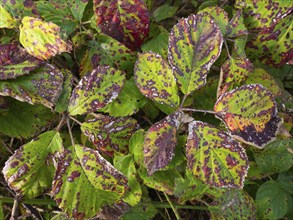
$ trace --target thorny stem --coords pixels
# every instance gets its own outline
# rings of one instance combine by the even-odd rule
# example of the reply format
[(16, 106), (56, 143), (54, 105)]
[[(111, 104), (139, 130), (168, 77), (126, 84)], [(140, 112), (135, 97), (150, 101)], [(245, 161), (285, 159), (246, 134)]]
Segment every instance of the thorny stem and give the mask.
[(216, 112), (208, 110), (193, 109), (189, 108), (182, 108), (179, 110), (186, 111), (198, 112), (207, 113), (214, 114), (215, 116)]
[(69, 133), (71, 141), (71, 144), (74, 145), (75, 145), (74, 139), (72, 133), (70, 125), (70, 119), (71, 118), (67, 117), (66, 120)]
[(164, 196), (165, 196), (173, 211), (175, 215), (177, 220), (180, 220), (180, 216), (177, 210), (174, 206), (168, 195), (164, 192)]

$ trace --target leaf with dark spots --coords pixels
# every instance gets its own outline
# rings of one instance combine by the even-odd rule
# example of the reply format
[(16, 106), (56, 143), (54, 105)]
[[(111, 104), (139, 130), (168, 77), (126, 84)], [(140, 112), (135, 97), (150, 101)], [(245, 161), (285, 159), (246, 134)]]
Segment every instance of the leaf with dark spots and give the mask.
[(180, 112), (177, 112), (168, 116), (162, 120), (156, 123), (149, 128), (145, 136), (144, 143), (144, 162), (147, 169), (149, 175), (151, 175), (155, 172), (167, 166), (172, 159), (174, 155), (177, 142), (177, 131), (179, 127), (180, 121), (179, 123), (179, 118), (181, 114)]
[(198, 12), (197, 15), (206, 16), (211, 16), (216, 24), (218, 25), (223, 36), (225, 36), (227, 31), (228, 21), (229, 23), (228, 16), (228, 15), (226, 11), (220, 7), (211, 6), (203, 9)]
[(50, 64), (46, 64), (46, 65), (31, 72), (31, 74), (18, 77), (19, 78), (13, 79), (0, 81), (0, 95), (5, 96), (9, 96), (21, 101), (30, 103), (31, 104), (41, 104), (49, 108), (53, 108), (56, 103), (58, 99), (62, 89), (63, 79), (63, 75), (60, 70)]
[(251, 84), (249, 85), (245, 85), (239, 88), (233, 90), (220, 96), (214, 106), (214, 111), (216, 112), (216, 116), (224, 122), (230, 133), (233, 137), (243, 142), (259, 148), (263, 148), (267, 144), (275, 139), (279, 127), (282, 122), (277, 113), (277, 107), (275, 101), (273, 100), (271, 92), (266, 89), (260, 84)]
[(169, 42), (168, 59), (174, 71), (174, 74), (177, 80), (178, 85), (181, 91), (185, 94), (189, 94), (195, 90), (200, 88), (205, 85), (207, 75), (212, 64), (216, 61), (220, 54), (223, 41), (223, 38), (220, 30), (218, 26), (210, 16), (206, 15), (190, 15), (188, 18), (179, 20), (179, 22), (172, 28), (169, 38)]
[(32, 17), (24, 17), (22, 20), (22, 25), (20, 26), (20, 30), (19, 41), (24, 47), (28, 53), (37, 58), (42, 60), (46, 60), (54, 56), (63, 52), (69, 52), (71, 49), (71, 44), (66, 42), (61, 38), (60, 33), (60, 28), (55, 24), (51, 22), (45, 22), (40, 19)]
[[(115, 192), (102, 190), (96, 188), (98, 184), (93, 185), (89, 180), (89, 175), (92, 178), (96, 178), (96, 175), (91, 173), (87, 173), (87, 167), (82, 167), (81, 163), (84, 156), (88, 156), (88, 149), (78, 145), (70, 147), (63, 151), (58, 162), (57, 169), (52, 186), (52, 193), (57, 204), (68, 216), (77, 219), (87, 219), (93, 217), (100, 211), (101, 211), (103, 206), (110, 205), (120, 200), (121, 195)], [(96, 165), (93, 167), (97, 167), (97, 161), (90, 161)], [(94, 153), (90, 156), (94, 157), (97, 153)], [(102, 164), (108, 166), (107, 161)], [(114, 181), (112, 187), (115, 187)], [(105, 160), (100, 158), (103, 162)]]
[(226, 133), (206, 123), (199, 121), (194, 121), (189, 124), (188, 137), (186, 147), (187, 167), (197, 179), (198, 178), (207, 184), (214, 187), (235, 188), (243, 188), (244, 184), (244, 180), (248, 170), (248, 159), (245, 151), (239, 143), (233, 139)]
[(292, 62), (293, 56), (293, 18), (292, 14), (281, 20), (268, 31), (262, 31), (248, 42), (246, 51), (248, 56), (251, 60), (256, 59), (260, 60), (262, 63), (272, 66), (280, 66), (288, 62)]
[(89, 71), (87, 65), (90, 65), (90, 70), (94, 69), (100, 65), (107, 65), (117, 69), (126, 71), (126, 73), (133, 73), (134, 64), (136, 59), (135, 53), (118, 41), (108, 36), (102, 34), (95, 37), (95, 41), (89, 41), (89, 49), (87, 53), (82, 61), (80, 68), (80, 75), (82, 76)]
[(31, 105), (27, 103), (18, 101), (9, 97), (3, 97), (4, 99), (5, 108), (2, 113), (2, 107), (0, 103), (0, 133), (1, 133), (13, 138), (23, 138), (27, 139), (43, 131), (53, 124), (57, 119), (58, 114), (55, 114), (49, 109), (41, 105), (35, 104), (37, 105)]
[(5, 45), (0, 45), (0, 80), (12, 79), (27, 74), (38, 67), (42, 64), (42, 61), (28, 54), (24, 49), (19, 46), (15, 44), (3, 44)]
[(247, 78), (249, 73), (252, 72), (253, 68), (253, 64), (246, 58), (237, 58), (235, 59), (231, 57), (230, 59), (229, 57), (221, 67), (220, 80), (217, 93), (217, 97), (235, 88), (240, 86)]
[(95, 189), (117, 193), (119, 196), (123, 196), (128, 189), (128, 180), (126, 176), (125, 176), (111, 165), (111, 164), (100, 155), (98, 151), (88, 148), (77, 145), (75, 145), (75, 151), (83, 170), (86, 175), (88, 180), (92, 184)]
[(249, 194), (244, 191), (236, 190), (232, 189), (234, 190), (227, 190), (222, 197), (221, 197), (217, 199), (212, 202), (210, 208), (211, 218), (214, 219), (222, 220), (229, 219), (244, 219), (251, 220), (256, 219), (256, 205), (253, 199), (254, 198), (251, 198)]
[(243, 15), (241, 10), (237, 10), (234, 15), (232, 19), (230, 21), (227, 27), (227, 36), (231, 38), (239, 37), (240, 36), (244, 35), (248, 35), (248, 31), (244, 23)]
[(292, 1), (284, 0), (273, 1), (263, 0), (236, 0), (235, 7), (243, 10), (243, 13), (245, 24), (249, 31), (254, 31), (267, 30), (277, 23), (286, 16), (290, 14), (293, 10), (293, 6)]
[(87, 120), (86, 122), (82, 123), (81, 128), (82, 131), (97, 148), (100, 151), (110, 156), (113, 156), (114, 152), (121, 154), (127, 154), (128, 150), (128, 146), (129, 140), (133, 133), (138, 129), (138, 125), (135, 119), (128, 117), (121, 117), (117, 118), (98, 114), (97, 113), (96, 118)]
[(146, 38), (149, 31), (149, 14), (147, 8), (145, 4), (142, 0), (107, 0), (109, 1), (101, 0), (94, 0), (94, 10), (96, 21), (97, 26), (101, 28), (102, 32), (114, 38), (127, 46), (131, 49), (135, 50), (139, 48), (145, 38)]
[(142, 94), (151, 99), (161, 104), (165, 104), (174, 107), (179, 105), (179, 98), (178, 91), (175, 78), (173, 74), (172, 70), (168, 63), (158, 54), (150, 52), (139, 54), (138, 59), (136, 62), (134, 72), (134, 78), (137, 86)]
[(121, 91), (125, 81), (125, 76), (123, 72), (108, 66), (99, 66), (91, 72), (87, 74), (81, 79), (79, 83), (75, 88), (73, 92), (69, 103), (68, 112), (72, 115), (91, 113), (96, 111), (104, 107), (109, 103), (116, 99)]
[(25, 16), (31, 16), (38, 17), (39, 15), (38, 11), (36, 10), (36, 6), (34, 1), (32, 0), (2, 0), (1, 2), (0, 0), (0, 5), (2, 5), (4, 9), (12, 15), (14, 19), (18, 19), (17, 20), (22, 18)]
[(54, 166), (55, 158), (54, 154), (58, 152), (62, 149), (62, 140), (59, 133), (55, 131), (49, 131), (42, 134), (35, 139), (19, 148), (6, 162), (3, 171), (4, 177), (10, 188), (14, 190), (18, 196), (22, 196), (26, 198), (33, 198), (39, 195), (51, 187), (51, 183), (53, 179), (55, 170)]
[(9, 13), (9, 12), (6, 11), (0, 3), (0, 15), (1, 13), (0, 20), (0, 28), (12, 28), (16, 27), (16, 22), (13, 18)]
[(97, 216), (99, 219), (103, 219), (112, 220), (121, 219), (122, 215), (128, 212), (131, 206), (127, 203), (123, 201), (118, 201), (117, 203), (110, 205), (105, 206), (103, 207), (101, 212), (99, 212)]

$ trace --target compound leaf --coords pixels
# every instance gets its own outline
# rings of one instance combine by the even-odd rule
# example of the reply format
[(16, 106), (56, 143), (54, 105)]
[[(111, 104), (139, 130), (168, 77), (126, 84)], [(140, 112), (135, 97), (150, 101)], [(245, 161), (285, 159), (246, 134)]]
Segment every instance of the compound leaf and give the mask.
[(277, 107), (275, 101), (273, 100), (271, 92), (266, 89), (260, 84), (252, 84), (248, 85), (245, 85), (239, 88), (233, 90), (220, 96), (214, 107), (217, 117), (223, 120), (233, 137), (241, 141), (259, 148), (263, 148), (267, 144), (275, 139), (279, 127), (281, 123), (281, 120), (277, 114)]
[[(117, 182), (123, 182), (125, 177), (123, 176), (117, 171), (106, 161), (98, 153), (78, 145), (76, 145), (68, 148), (62, 153), (58, 164), (53, 183), (52, 192), (54, 196), (54, 199), (59, 207), (71, 217), (78, 219), (90, 218), (97, 214), (103, 206), (117, 202), (121, 196), (116, 192), (115, 187)], [(116, 180), (112, 183), (108, 183), (113, 180), (112, 171), (117, 174), (119, 178), (124, 177), (120, 180)], [(103, 177), (104, 173), (109, 178), (107, 182), (104, 182)], [(123, 186), (117, 187), (122, 191)], [(95, 170), (98, 166), (101, 170)], [(103, 190), (104, 187), (107, 190)], [(88, 161), (90, 159), (93, 161)]]
[(20, 43), (24, 46), (28, 53), (37, 58), (42, 60), (46, 60), (57, 54), (64, 52), (69, 52), (71, 49), (71, 45), (63, 40), (60, 35), (60, 27), (51, 22), (45, 22), (40, 19), (32, 17), (24, 17), (22, 20), (22, 24), (20, 27), (20, 34), (19, 39)]
[(81, 128), (82, 131), (97, 148), (99, 150), (105, 153), (110, 156), (113, 156), (114, 152), (122, 154), (126, 154), (128, 151), (128, 146), (129, 140), (133, 132), (137, 130), (138, 126), (136, 120), (129, 117), (120, 117), (118, 118), (97, 114), (95, 118), (82, 123)]
[(238, 188), (242, 188), (248, 168), (248, 159), (246, 153), (239, 143), (233, 139), (226, 133), (206, 123), (199, 121), (194, 121), (189, 124), (188, 136), (186, 145), (187, 165), (188, 169), (191, 170), (193, 175), (201, 180), (205, 183), (215, 187)]
[(35, 70), (29, 75), (21, 76), (15, 79), (6, 80), (0, 81), (0, 95), (5, 96), (10, 96), (21, 101), (30, 103), (31, 104), (35, 104), (39, 103), (51, 109), (56, 103), (58, 99), (62, 89), (63, 81), (63, 75), (60, 70), (50, 64), (46, 64), (45, 66)]
[(27, 74), (31, 71), (39, 67), (42, 62), (42, 61), (28, 54), (24, 49), (19, 46), (15, 44), (2, 44), (4, 45), (0, 45), (0, 80), (12, 79)]
[(134, 50), (138, 48), (143, 42), (149, 31), (149, 14), (146, 6), (142, 0), (94, 0), (94, 10), (96, 21), (97, 26), (101, 28), (102, 32), (112, 37)]
[(16, 192), (18, 196), (23, 196), (29, 198), (33, 198), (41, 194), (45, 190), (50, 188), (54, 175), (55, 170), (54, 165), (54, 154), (58, 152), (62, 149), (62, 140), (59, 133), (55, 131), (49, 131), (40, 135), (35, 139), (19, 148), (6, 162), (3, 171), (4, 177), (10, 188)]
[(246, 58), (239, 58), (233, 59), (235, 58), (229, 57), (221, 67), (220, 80), (218, 88), (217, 97), (235, 88), (240, 86), (246, 79), (247, 78), (249, 73), (253, 70), (253, 64)]
[(68, 110), (71, 115), (83, 114), (87, 113), (91, 113), (99, 109), (105, 107), (109, 103), (113, 101), (119, 94), (124, 84), (125, 80), (125, 76), (122, 71), (113, 68), (108, 66), (99, 66), (91, 72), (87, 74), (81, 79), (79, 83), (75, 88), (72, 94), (69, 104)]
[(256, 219), (256, 205), (254, 201), (249, 195), (249, 194), (244, 191), (240, 190), (236, 190), (232, 189), (234, 190), (229, 190), (225, 192), (223, 196), (213, 201), (210, 207), (211, 219), (215, 220), (238, 219), (249, 219), (251, 220)]
[(220, 54), (223, 41), (223, 38), (220, 29), (210, 16), (202, 15), (192, 15), (187, 18), (179, 20), (178, 24), (175, 25), (171, 31), (169, 38), (169, 43), (168, 58), (174, 72), (179, 87), (184, 94), (189, 94), (195, 90), (205, 85), (207, 74), (212, 64), (216, 61)]
[(174, 155), (177, 142), (177, 131), (180, 123), (178, 119), (181, 113), (177, 112), (168, 116), (162, 120), (156, 123), (150, 127), (145, 136), (144, 143), (144, 162), (147, 169), (149, 175), (151, 175), (155, 172), (167, 166), (172, 159)]
[(161, 55), (150, 52), (139, 54), (138, 59), (135, 65), (134, 76), (135, 81), (142, 94), (151, 99), (161, 104), (169, 105), (173, 107), (179, 105), (179, 99), (177, 87), (175, 78), (174, 78), (172, 70), (168, 63), (161, 57)]

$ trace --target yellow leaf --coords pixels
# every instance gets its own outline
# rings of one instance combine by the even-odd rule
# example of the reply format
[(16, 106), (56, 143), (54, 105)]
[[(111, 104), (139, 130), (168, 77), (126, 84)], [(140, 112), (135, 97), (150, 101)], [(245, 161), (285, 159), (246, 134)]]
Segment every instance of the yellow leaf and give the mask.
[(16, 22), (12, 16), (0, 5), (0, 28), (12, 28), (16, 27)]

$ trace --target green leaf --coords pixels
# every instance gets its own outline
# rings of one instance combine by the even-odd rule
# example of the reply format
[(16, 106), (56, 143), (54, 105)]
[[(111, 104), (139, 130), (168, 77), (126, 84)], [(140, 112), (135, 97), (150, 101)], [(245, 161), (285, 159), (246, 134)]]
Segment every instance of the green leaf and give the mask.
[(42, 61), (28, 54), (24, 49), (17, 45), (13, 44), (2, 44), (4, 45), (0, 45), (0, 52), (1, 50), (0, 59), (0, 80), (12, 79), (27, 74), (38, 67), (42, 64)]
[(37, 17), (39, 16), (37, 11), (36, 9), (35, 2), (32, 0), (16, 0), (18, 1), (12, 0), (2, 0), (0, 3), (4, 8), (8, 12), (15, 18), (13, 19), (20, 19), (25, 16), (33, 16)]
[(144, 162), (147, 169), (149, 175), (151, 175), (155, 172), (167, 166), (172, 159), (174, 155), (177, 142), (177, 131), (179, 127), (180, 122), (179, 121), (180, 113), (176, 112), (175, 114), (170, 115), (158, 122), (151, 126), (148, 130), (145, 136), (144, 143)]
[(211, 6), (203, 9), (198, 12), (197, 15), (206, 16), (211, 16), (211, 17), (218, 26), (219, 27), (222, 34), (224, 37), (226, 34), (229, 20), (228, 19), (228, 15), (226, 11), (220, 7)]
[(267, 174), (271, 174), (278, 173), (286, 171), (292, 167), (293, 163), (293, 154), (289, 152), (293, 151), (293, 140), (291, 139), (286, 139), (284, 140), (277, 140), (269, 144), (262, 150), (255, 150), (253, 151), (253, 155), (255, 159), (257, 164), (262, 172)]
[(98, 150), (103, 152), (110, 156), (113, 156), (114, 152), (121, 154), (127, 154), (128, 150), (128, 146), (129, 140), (133, 132), (137, 130), (138, 126), (136, 120), (129, 117), (120, 117), (118, 118), (97, 114), (94, 119), (90, 119), (83, 123), (82, 122), (81, 129), (82, 131), (97, 148)]
[(143, 151), (144, 145), (145, 131), (142, 129), (138, 130), (131, 136), (131, 137), (129, 141), (129, 151), (133, 156), (134, 162), (140, 166), (144, 167), (144, 153)]
[(88, 0), (72, 0), (74, 1), (69, 1), (68, 6), (69, 6), (72, 13), (76, 20), (78, 20), (80, 23), (81, 21), (82, 20), (84, 11), (88, 3)]
[(37, 58), (42, 60), (46, 60), (57, 54), (64, 52), (69, 52), (71, 49), (71, 44), (65, 42), (60, 36), (60, 28), (53, 23), (49, 22), (49, 23), (45, 22), (40, 19), (32, 17), (24, 17), (22, 20), (22, 24), (20, 27), (20, 34), (19, 39), (20, 43), (24, 46), (28, 53)]
[(239, 57), (246, 58), (246, 50), (247, 36), (245, 35), (238, 37), (234, 40), (234, 50), (237, 55), (235, 56)]
[(278, 183), (279, 182), (272, 181), (268, 181), (261, 185), (257, 192), (256, 197), (257, 211), (257, 215), (259, 219), (279, 219), (285, 216), (286, 213), (289, 207), (288, 208), (287, 198), (287, 194), (281, 187)]
[(31, 104), (37, 104), (39, 103), (49, 108), (53, 108), (57, 101), (61, 92), (63, 81), (63, 74), (57, 68), (47, 63), (44, 67), (37, 69), (29, 75), (22, 76), (15, 79), (0, 81), (0, 95), (5, 96), (10, 96), (21, 101), (30, 103)]
[(244, 18), (245, 24), (247, 28), (251, 31), (255, 31), (264, 30), (268, 29), (278, 22), (283, 18), (291, 13), (293, 9), (292, 2), (287, 0), (272, 1), (262, 0), (255, 1), (253, 0), (236, 0), (235, 7), (237, 8), (243, 9)]
[(152, 16), (156, 22), (162, 21), (162, 20), (173, 17), (177, 11), (178, 10), (178, 6), (172, 6), (168, 4), (164, 4), (160, 6), (154, 11)]
[(249, 195), (249, 194), (244, 191), (240, 190), (227, 190), (224, 195), (218, 199), (212, 202), (211, 206), (209, 207), (211, 215), (211, 219), (215, 220), (238, 219), (256, 219), (256, 206), (254, 201)]
[(235, 138), (243, 142), (259, 148), (263, 148), (267, 144), (275, 139), (279, 127), (282, 122), (277, 113), (277, 107), (275, 101), (273, 100), (271, 92), (266, 89), (260, 84), (251, 84), (249, 85), (245, 85), (222, 95), (215, 104), (214, 109), (217, 117), (223, 120), (231, 135)]
[(123, 201), (119, 201), (115, 203), (110, 205), (107, 205), (103, 207), (101, 212), (99, 212), (97, 216), (101, 216), (104, 219), (120, 219), (121, 216), (129, 210), (131, 206), (126, 203)]
[(285, 18), (281, 20), (268, 31), (262, 31), (254, 38), (247, 43), (247, 53), (251, 59), (258, 59), (263, 63), (272, 66), (279, 66), (285, 64), (291, 60), (292, 63), (292, 56), (293, 50), (292, 46), (293, 32), (293, 17), (289, 15)]
[(216, 187), (237, 188), (242, 188), (243, 186), (244, 180), (248, 170), (248, 159), (245, 151), (238, 142), (233, 139), (226, 133), (208, 124), (198, 121), (189, 122), (189, 129), (186, 147), (187, 163), (188, 168), (196, 178), (198, 178), (208, 185)]
[(9, 13), (9, 12), (6, 11), (5, 8), (3, 8), (0, 4), (0, 15), (1, 13), (0, 20), (0, 28), (12, 28), (16, 27), (16, 22), (13, 18)]
[(126, 202), (132, 206), (134, 206), (138, 204), (141, 198), (142, 194), (142, 190), (140, 184), (137, 180), (137, 173), (136, 169), (132, 155), (128, 154), (128, 155), (119, 156), (115, 156), (114, 159), (114, 166), (126, 176), (128, 180), (128, 185), (130, 189), (130, 190), (126, 192), (124, 197), (121, 199)]
[(56, 115), (49, 109), (41, 105), (31, 105), (27, 103), (17, 101), (17, 100), (8, 97), (4, 99), (7, 103), (7, 110), (0, 112), (0, 132), (10, 137), (17, 138), (29, 138), (33, 136), (37, 133), (41, 132), (52, 124), (56, 119)]
[(68, 3), (74, 1), (60, 0), (50, 0), (48, 1), (40, 1), (36, 2), (36, 6), (40, 14), (44, 20), (48, 22), (52, 22), (57, 25), (63, 30), (67, 32), (67, 35), (71, 33), (77, 28), (78, 22), (74, 17), (72, 13), (71, 8)]
[[(75, 145), (68, 148), (62, 153), (58, 164), (53, 183), (52, 192), (58, 207), (68, 214), (69, 217), (73, 217), (76, 219), (81, 219), (93, 217), (100, 211), (103, 206), (117, 202), (120, 199), (121, 195), (117, 193), (115, 189), (116, 183), (125, 181), (124, 176), (117, 171), (104, 159), (96, 151), (90, 150), (79, 145)], [(124, 178), (120, 180), (115, 180), (111, 174), (117, 174), (117, 177)], [(124, 185), (117, 185), (118, 191), (122, 192)], [(105, 181), (105, 183), (102, 177), (103, 174), (110, 178)], [(97, 167), (102, 168), (101, 170), (96, 170)], [(114, 183), (108, 183), (113, 179)], [(92, 159), (92, 162), (87, 160)], [(107, 190), (103, 190), (104, 187)]]
[(279, 183), (281, 188), (290, 194), (293, 195), (293, 171), (292, 169), (286, 172), (280, 173), (278, 177), (278, 183)]
[(114, 38), (128, 47), (134, 50), (140, 46), (147, 35), (149, 31), (149, 14), (146, 6), (143, 1), (139, 0), (107, 0), (109, 1), (101, 0), (94, 0), (94, 10), (97, 27), (98, 26), (101, 28), (102, 32)]
[(173, 75), (172, 70), (168, 63), (159, 55), (151, 52), (146, 52), (148, 53), (143, 53), (138, 55), (138, 60), (136, 61), (134, 73), (134, 78), (139, 89), (142, 94), (151, 99), (161, 104), (169, 105), (172, 107), (179, 105), (179, 99), (177, 87), (175, 79)]
[(220, 80), (218, 88), (217, 97), (218, 97), (225, 93), (230, 91), (235, 88), (240, 86), (247, 78), (249, 73), (253, 71), (253, 64), (246, 58), (235, 58), (229, 57), (221, 67)]
[(223, 41), (223, 38), (220, 29), (210, 16), (198, 15), (192, 15), (187, 18), (179, 20), (178, 24), (175, 25), (171, 31), (169, 39), (169, 45), (168, 58), (174, 72), (179, 87), (184, 94), (189, 94), (195, 90), (205, 85), (206, 81), (206, 77), (212, 64), (216, 61), (220, 54)]
[(91, 72), (87, 74), (81, 79), (79, 83), (75, 88), (73, 92), (69, 103), (68, 112), (72, 115), (91, 113), (99, 109), (105, 107), (109, 103), (113, 101), (120, 93), (125, 81), (125, 75), (120, 71), (108, 66), (99, 66)]
[(121, 92), (115, 100), (107, 105), (103, 108), (98, 111), (109, 113), (110, 116), (119, 117), (129, 116), (134, 114), (139, 111), (140, 108), (143, 107), (146, 102), (146, 98), (141, 94), (134, 81), (132, 77), (130, 80), (126, 80), (125, 83), (124, 87), (122, 88)]
[(33, 198), (37, 196), (43, 192), (51, 187), (51, 183), (53, 179), (55, 170), (54, 166), (55, 158), (55, 154), (62, 149), (62, 140), (59, 133), (55, 131), (49, 131), (40, 135), (35, 139), (19, 148), (6, 162), (3, 171), (4, 177), (10, 188), (14, 190), (18, 196), (23, 196), (29, 198)]
[(244, 35), (248, 35), (248, 32), (246, 27), (244, 23), (244, 19), (241, 10), (237, 10), (234, 15), (232, 19), (230, 21), (228, 26), (227, 27), (227, 36), (231, 38), (239, 37), (240, 36)]

